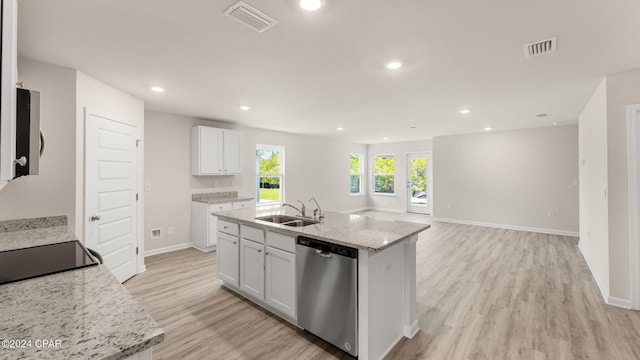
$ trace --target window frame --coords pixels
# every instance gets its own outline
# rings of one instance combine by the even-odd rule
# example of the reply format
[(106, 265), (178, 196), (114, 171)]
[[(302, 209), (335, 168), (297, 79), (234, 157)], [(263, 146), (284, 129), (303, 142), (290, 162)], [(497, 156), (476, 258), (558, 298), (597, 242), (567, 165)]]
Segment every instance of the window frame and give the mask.
[[(396, 196), (396, 184), (395, 180), (396, 178), (395, 174), (397, 162), (396, 164), (397, 157), (393, 154), (377, 154), (372, 157), (372, 194), (380, 196)], [(376, 173), (375, 159), (380, 157), (381, 158), (388, 158), (390, 157), (394, 159), (394, 173)], [(376, 191), (376, 185), (375, 187), (376, 180), (376, 176), (393, 176), (393, 192), (380, 192)]]
[[(363, 155), (359, 153), (350, 153), (349, 160), (353, 157), (357, 157), (359, 160), (359, 174), (351, 174), (351, 165), (350, 160), (349, 163), (349, 196), (360, 196), (364, 195), (364, 185), (363, 181), (364, 175), (364, 166)], [(351, 192), (351, 176), (359, 176), (359, 192), (355, 193)]]
[[(276, 150), (280, 153), (279, 171), (278, 173), (262, 174), (259, 169), (260, 166), (258, 157), (256, 153), (256, 167), (255, 165), (256, 173), (256, 206), (266, 206), (279, 205), (285, 202), (284, 190), (285, 186), (285, 146), (279, 145), (256, 144), (256, 152), (259, 149), (267, 149)], [(264, 178), (266, 177), (277, 177), (280, 181), (279, 187), (280, 193), (280, 199), (277, 201), (260, 202), (259, 192), (260, 190), (260, 178)]]

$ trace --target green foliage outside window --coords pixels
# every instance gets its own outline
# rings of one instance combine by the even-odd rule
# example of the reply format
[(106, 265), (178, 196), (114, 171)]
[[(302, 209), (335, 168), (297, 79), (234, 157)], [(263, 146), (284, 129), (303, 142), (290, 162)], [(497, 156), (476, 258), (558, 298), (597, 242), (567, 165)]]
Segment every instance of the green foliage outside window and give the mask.
[(379, 193), (394, 193), (394, 188), (395, 158), (392, 156), (376, 156), (374, 159), (374, 192)]

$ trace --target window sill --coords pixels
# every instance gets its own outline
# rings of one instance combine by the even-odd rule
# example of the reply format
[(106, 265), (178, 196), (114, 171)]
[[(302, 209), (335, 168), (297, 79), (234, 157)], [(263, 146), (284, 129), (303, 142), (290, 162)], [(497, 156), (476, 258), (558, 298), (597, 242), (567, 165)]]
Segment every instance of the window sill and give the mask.
[(356, 197), (363, 196), (366, 194), (362, 193), (349, 193), (350, 198), (351, 197)]
[(394, 193), (375, 193), (375, 192), (371, 195), (378, 196), (395, 197), (397, 197), (398, 196)]

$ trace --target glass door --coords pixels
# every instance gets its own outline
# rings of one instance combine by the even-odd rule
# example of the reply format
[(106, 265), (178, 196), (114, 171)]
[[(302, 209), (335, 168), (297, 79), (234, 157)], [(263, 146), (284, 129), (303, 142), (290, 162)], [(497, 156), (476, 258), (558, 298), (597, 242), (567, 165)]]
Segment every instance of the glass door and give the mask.
[(408, 192), (407, 197), (407, 212), (425, 214), (431, 214), (432, 201), (431, 186), (432, 179), (431, 174), (431, 153), (422, 153), (418, 154), (407, 154), (407, 188)]

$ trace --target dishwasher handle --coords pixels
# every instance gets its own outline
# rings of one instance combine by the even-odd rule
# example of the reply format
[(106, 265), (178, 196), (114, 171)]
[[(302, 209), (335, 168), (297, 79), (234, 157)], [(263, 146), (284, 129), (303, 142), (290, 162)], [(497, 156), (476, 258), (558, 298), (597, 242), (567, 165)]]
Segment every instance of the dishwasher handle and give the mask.
[(321, 249), (316, 249), (316, 254), (322, 257), (327, 258), (329, 258), (333, 255), (329, 252), (325, 252)]

